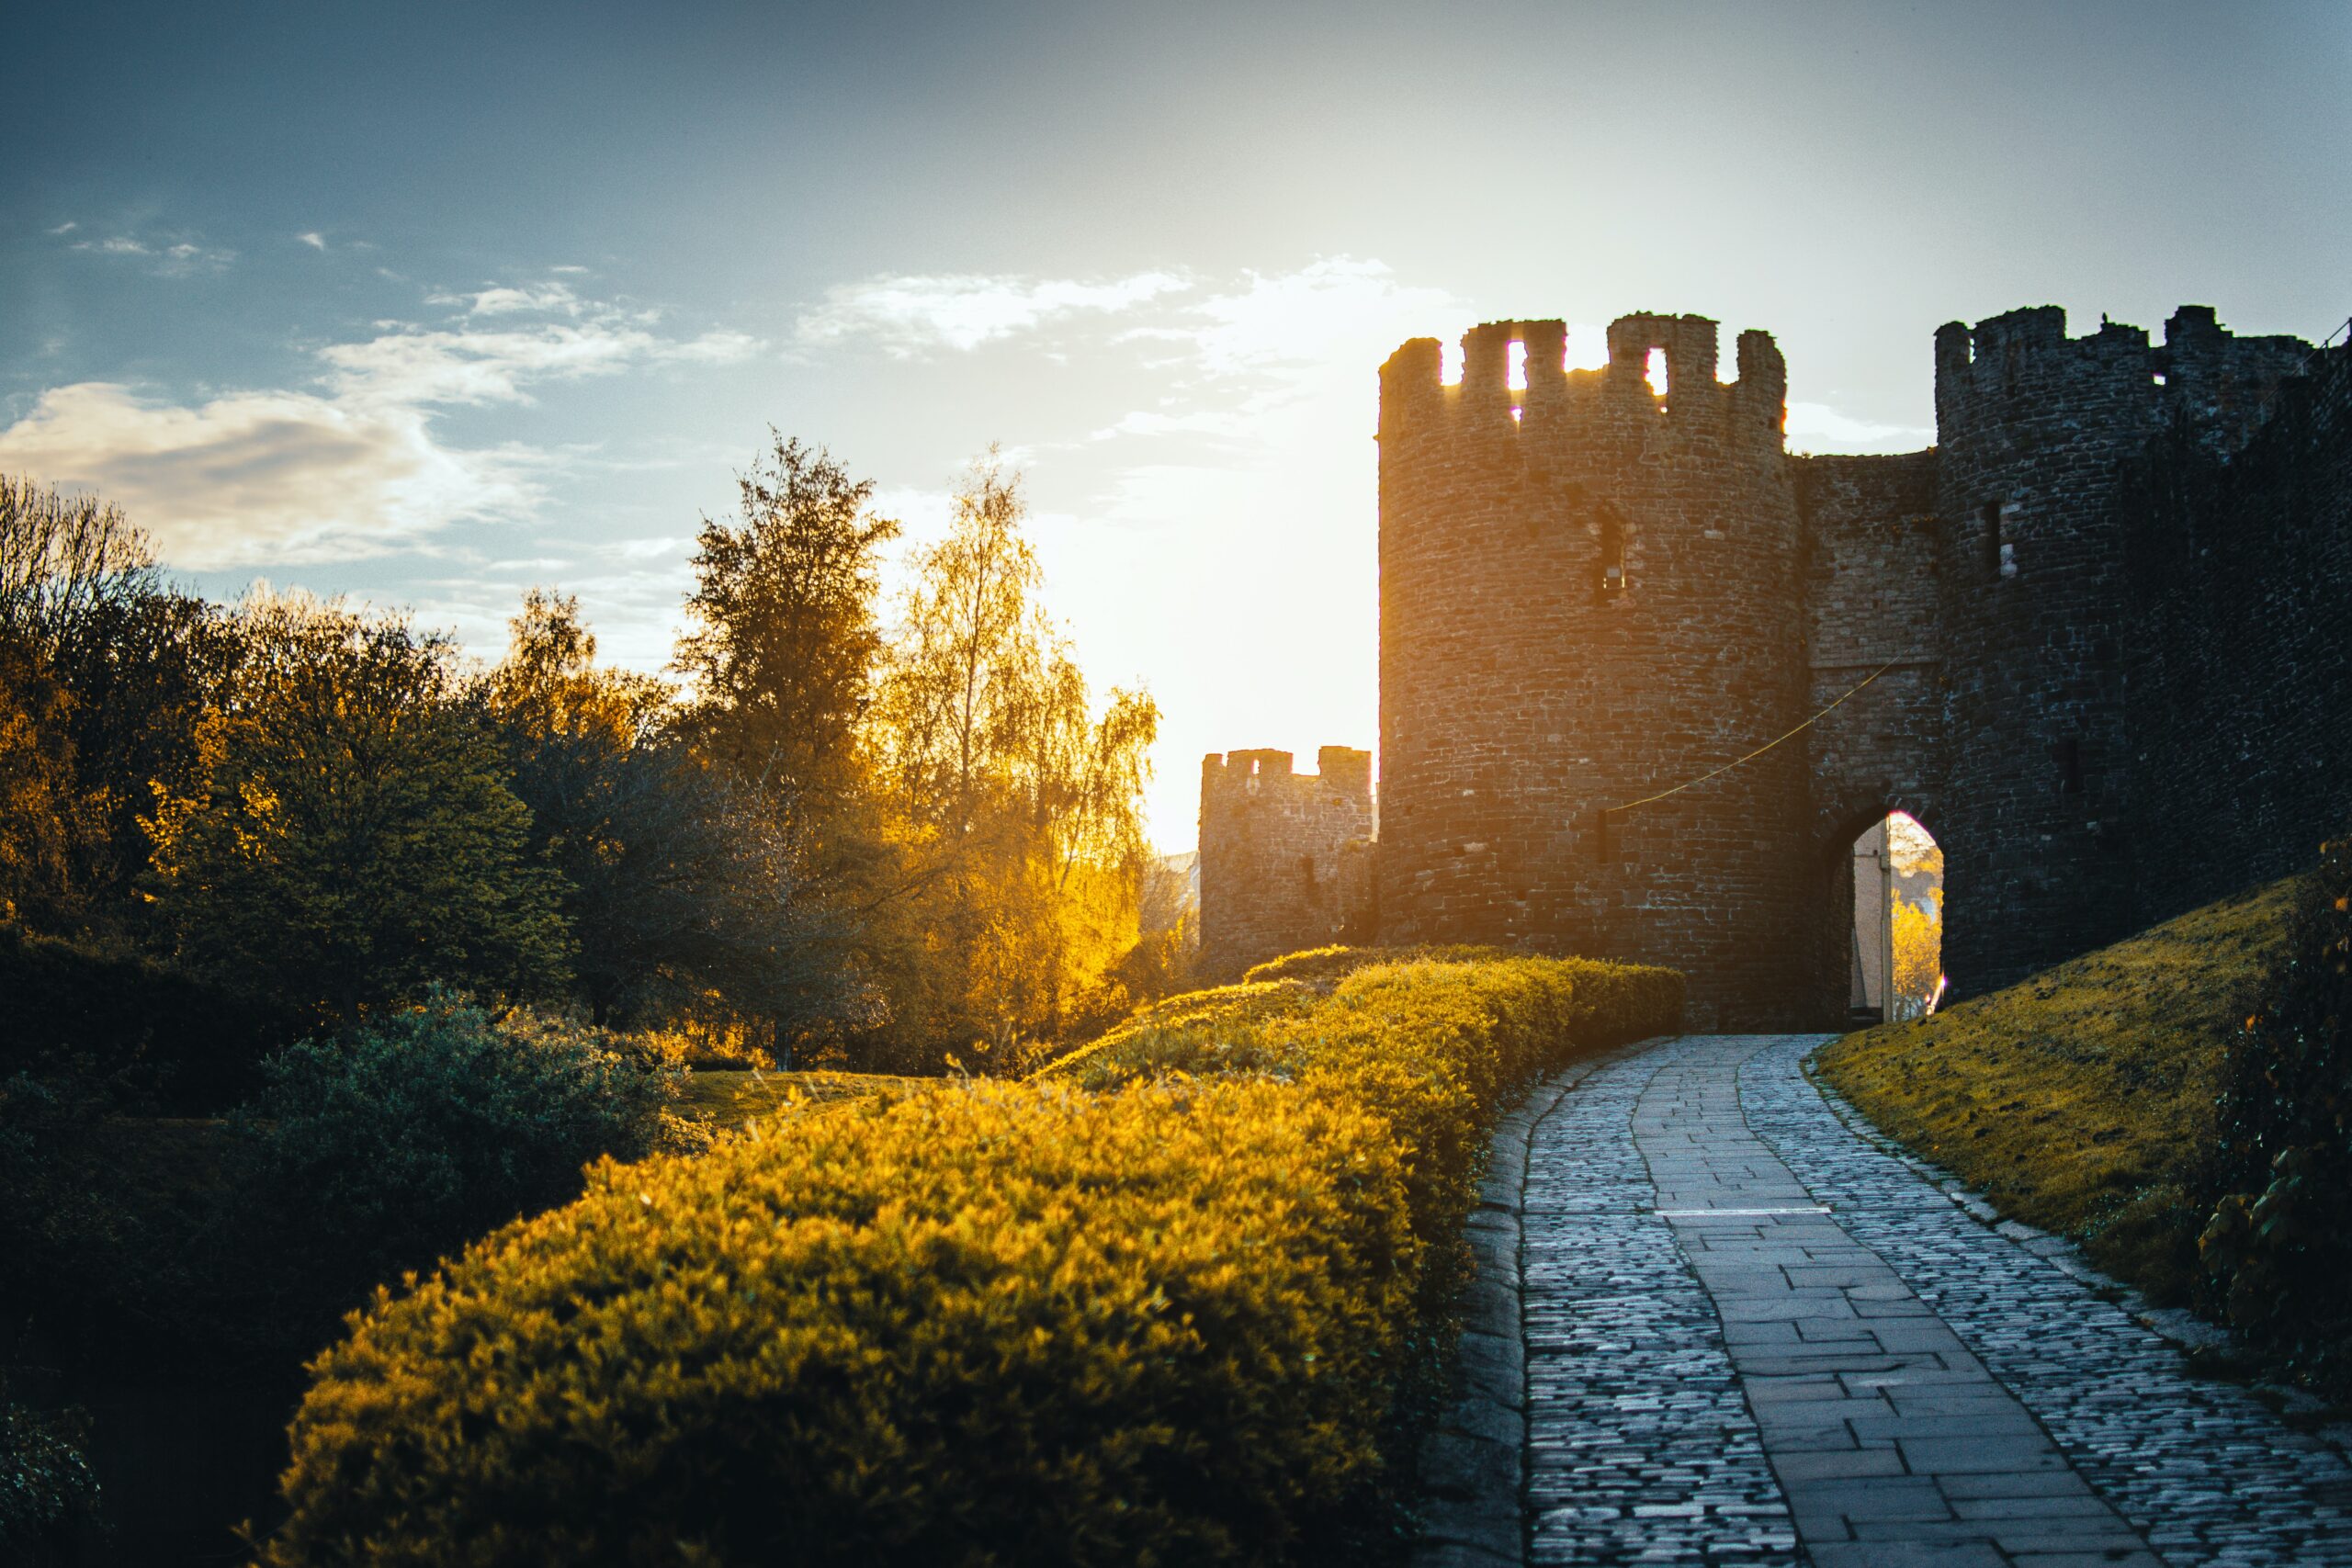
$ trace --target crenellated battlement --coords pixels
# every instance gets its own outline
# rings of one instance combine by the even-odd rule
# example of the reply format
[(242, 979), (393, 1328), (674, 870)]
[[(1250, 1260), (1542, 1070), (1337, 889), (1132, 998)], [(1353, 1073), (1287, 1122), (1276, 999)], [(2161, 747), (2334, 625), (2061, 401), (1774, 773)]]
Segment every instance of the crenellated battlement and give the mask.
[[(1413, 339), (1401, 345), (1382, 368), (1382, 438), (1396, 441), (1442, 431), (1475, 434), (1505, 428), (1528, 438), (1575, 439), (1599, 426), (1655, 415), (1658, 439), (1691, 433), (1710, 440), (1736, 430), (1746, 445), (1780, 444), (1784, 427), (1785, 367), (1770, 333), (1748, 330), (1737, 338), (1736, 380), (1720, 378), (1717, 321), (1696, 315), (1638, 313), (1617, 318), (1608, 329), (1609, 362), (1600, 370), (1567, 368), (1566, 323), (1557, 319), (1489, 321), (1472, 328), (1462, 337), (1463, 372), (1457, 384), (1442, 381), (1442, 346), (1436, 339)], [(1663, 360), (1665, 385), (1651, 384), (1652, 352)]]
[(1224, 978), (1284, 953), (1370, 936), (1372, 906), (1372, 847), (1375, 827), (1370, 751), (1346, 747), (1323, 747), (1318, 752), (1318, 773), (1297, 774), (1291, 751), (1269, 749), (1243, 750), (1204, 757), (1200, 819), (1202, 964), (1208, 974)]
[(2199, 438), (2227, 450), (2244, 443), (2282, 381), (2297, 373), (2311, 352), (2310, 344), (2289, 336), (2238, 337), (2222, 326), (2212, 307), (2183, 306), (2166, 321), (2164, 344), (2153, 345), (2145, 329), (2103, 319), (2097, 332), (2070, 339), (2063, 308), (2043, 305), (2005, 312), (1976, 323), (1948, 322), (1935, 333), (1936, 400), (1940, 446), (1950, 446), (1985, 431), (2095, 420), (2117, 438), (2136, 443), (2166, 423), (2180, 420), (2197, 428)]
[(1294, 753), (1273, 749), (1239, 750), (1227, 753), (1207, 753), (1203, 760), (1203, 799), (1227, 793), (1243, 794), (1313, 789), (1333, 792), (1369, 812), (1372, 808), (1371, 752), (1359, 749), (1328, 746), (1317, 750), (1318, 773), (1303, 774), (1295, 772)]

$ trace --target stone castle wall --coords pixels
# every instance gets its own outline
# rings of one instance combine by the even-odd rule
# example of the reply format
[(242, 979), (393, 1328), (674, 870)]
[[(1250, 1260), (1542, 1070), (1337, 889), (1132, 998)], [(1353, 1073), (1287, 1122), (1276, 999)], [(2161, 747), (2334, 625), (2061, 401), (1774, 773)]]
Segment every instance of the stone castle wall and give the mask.
[(1810, 931), (1818, 1018), (1840, 1017), (1846, 1006), (1854, 910), (1852, 847), (1859, 834), (1897, 808), (1940, 832), (1946, 683), (1940, 635), (1941, 559), (1934, 505), (1935, 467), (1932, 453), (1792, 458), (1799, 511), (1805, 522), (1805, 645), (1809, 682), (1804, 713), (1823, 715), (1802, 738), (1809, 778), (1808, 863), (1813, 881), (1794, 917)]
[(2125, 494), (2132, 634), (2125, 712), (2141, 789), (2132, 829), (2149, 849), (2139, 856), (2141, 919), (2158, 920), (2257, 882), (2309, 866), (2319, 839), (2352, 829), (2352, 345), (2314, 356), (2309, 375), (2276, 389), (2271, 417), (2250, 444), (2225, 461), (2192, 421), (2170, 427)]
[(1199, 845), (1201, 965), (1204, 977), (1218, 981), (1234, 979), (1251, 965), (1287, 953), (1339, 942), (1367, 942), (1374, 936), (1372, 854), (1374, 822), (1369, 752), (1327, 746), (1318, 752), (1318, 773), (1296, 774), (1291, 752), (1263, 750), (1209, 755), (1204, 761)]
[(2168, 325), (2165, 349), (2152, 349), (2145, 331), (2105, 321), (2095, 334), (2068, 340), (2063, 311), (2043, 306), (1936, 333), (1937, 508), (1943, 524), (1949, 761), (1943, 821), (1928, 824), (1946, 849), (1946, 966), (1971, 993), (2005, 986), (2057, 960), (2120, 938), (2140, 926), (2139, 865), (2155, 847), (2140, 837), (2136, 794), (2143, 771), (2126, 720), (2127, 648), (2132, 612), (2125, 577), (2124, 478), (2168, 418), (2178, 416), (2198, 429), (2199, 450), (2224, 452), (2243, 439), (2250, 400), (2300, 364), (2309, 346), (2289, 339), (2235, 339), (2221, 332), (2211, 310), (2182, 310)]
[[(2236, 338), (2194, 306), (2167, 321), (2163, 345), (2114, 322), (2072, 340), (2054, 307), (2020, 310), (1936, 333), (1937, 447), (1899, 457), (1790, 457), (1782, 446), (1785, 371), (1768, 334), (1741, 333), (1736, 377), (1720, 374), (1713, 321), (1644, 314), (1613, 322), (1606, 369), (1566, 372), (1559, 321), (1489, 322), (1465, 336), (1460, 385), (1442, 385), (1436, 341), (1408, 342), (1380, 374), (1382, 818), (1376, 868), (1380, 940), (1487, 942), (1672, 964), (1690, 975), (1693, 1028), (1819, 1026), (1843, 1016), (1855, 834), (1894, 808), (1925, 822), (1945, 852), (1945, 960), (1958, 996), (1994, 987), (2309, 856), (2319, 837), (2352, 823), (2351, 348), (2319, 356), (2294, 338)], [(1288, 840), (1259, 829), (1250, 855), (1211, 856), (1212, 797), (1232, 798), (1231, 764), (1204, 779), (1204, 945), (1329, 928), (1284, 878)], [(1662, 351), (1663, 389), (1644, 373)]]

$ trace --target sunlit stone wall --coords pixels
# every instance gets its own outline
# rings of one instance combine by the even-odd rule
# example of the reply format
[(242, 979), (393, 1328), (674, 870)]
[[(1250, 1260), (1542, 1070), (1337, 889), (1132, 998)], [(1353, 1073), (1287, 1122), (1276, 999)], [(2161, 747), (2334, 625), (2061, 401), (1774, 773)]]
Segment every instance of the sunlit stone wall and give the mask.
[(1673, 963), (1690, 976), (1690, 1021), (1699, 1027), (1765, 1025), (1805, 1010), (1812, 930), (1784, 917), (1806, 898), (1804, 750), (1790, 745), (1696, 788), (1640, 805), (1799, 722), (1805, 699), (1800, 526), (1783, 438), (1784, 366), (1767, 333), (1742, 334), (1734, 380), (1718, 378), (1716, 323), (1700, 317), (1635, 315), (1613, 322), (1606, 369), (1566, 372), (1560, 321), (1492, 322), (1467, 334), (1460, 384), (1442, 385), (1439, 344), (1409, 342), (1383, 368), (1380, 433), (1383, 826), (1378, 880), (1384, 941), (1469, 940)]
[(1292, 952), (1340, 942), (1365, 942), (1374, 935), (1372, 859), (1374, 822), (1369, 752), (1329, 746), (1318, 751), (1318, 773), (1296, 774), (1289, 751), (1243, 750), (1204, 757), (1200, 819), (1201, 966), (1207, 980), (1230, 980), (1252, 964)]

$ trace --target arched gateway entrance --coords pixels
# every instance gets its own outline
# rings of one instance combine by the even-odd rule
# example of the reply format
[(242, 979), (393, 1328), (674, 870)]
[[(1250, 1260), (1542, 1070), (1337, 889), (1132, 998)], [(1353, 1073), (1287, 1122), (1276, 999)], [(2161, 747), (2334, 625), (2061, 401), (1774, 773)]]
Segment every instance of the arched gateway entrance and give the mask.
[(1850, 886), (1845, 964), (1847, 1020), (1851, 1026), (1916, 1019), (1932, 1012), (1942, 994), (1941, 943), (1943, 898), (1941, 851), (1925, 827), (1906, 813), (1895, 811), (1870, 824), (1852, 841), (1843, 880)]

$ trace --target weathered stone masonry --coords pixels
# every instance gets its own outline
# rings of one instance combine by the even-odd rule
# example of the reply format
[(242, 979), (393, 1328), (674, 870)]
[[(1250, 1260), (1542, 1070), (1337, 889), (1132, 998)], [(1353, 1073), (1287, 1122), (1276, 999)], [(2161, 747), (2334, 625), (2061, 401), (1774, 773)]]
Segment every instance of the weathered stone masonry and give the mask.
[(1212, 977), (1229, 980), (1251, 964), (1282, 953), (1341, 942), (1369, 942), (1374, 934), (1372, 852), (1374, 824), (1369, 752), (1328, 746), (1318, 752), (1318, 774), (1298, 775), (1286, 750), (1241, 750), (1204, 759), (1200, 825), (1202, 964)]
[[(2318, 837), (2352, 820), (2352, 350), (2228, 334), (2207, 308), (2187, 307), (2169, 321), (2162, 345), (2119, 323), (2071, 341), (2056, 308), (2024, 310), (1936, 333), (1937, 447), (1897, 457), (1791, 457), (1783, 446), (1784, 365), (1769, 334), (1741, 333), (1735, 377), (1718, 374), (1715, 322), (1691, 316), (1630, 315), (1612, 323), (1605, 369), (1565, 372), (1560, 321), (1491, 322), (1466, 334), (1460, 385), (1441, 385), (1439, 344), (1410, 341), (1381, 370), (1382, 799), (1376, 891), (1381, 941), (1481, 941), (1674, 964), (1690, 975), (1693, 1027), (1784, 1028), (1831, 1021), (1842, 1012), (1852, 838), (1895, 807), (1926, 822), (1946, 855), (1946, 965), (1962, 994), (1992, 988), (2222, 892), (2305, 863)], [(1290, 852), (1211, 854), (1213, 770), (1203, 795), (1204, 945), (1263, 957), (1321, 919), (1272, 917)], [(1651, 801), (1779, 738), (1874, 673), (1876, 678), (1795, 739), (1688, 789)], [(1644, 374), (1653, 349), (1668, 366), (1662, 395)]]

